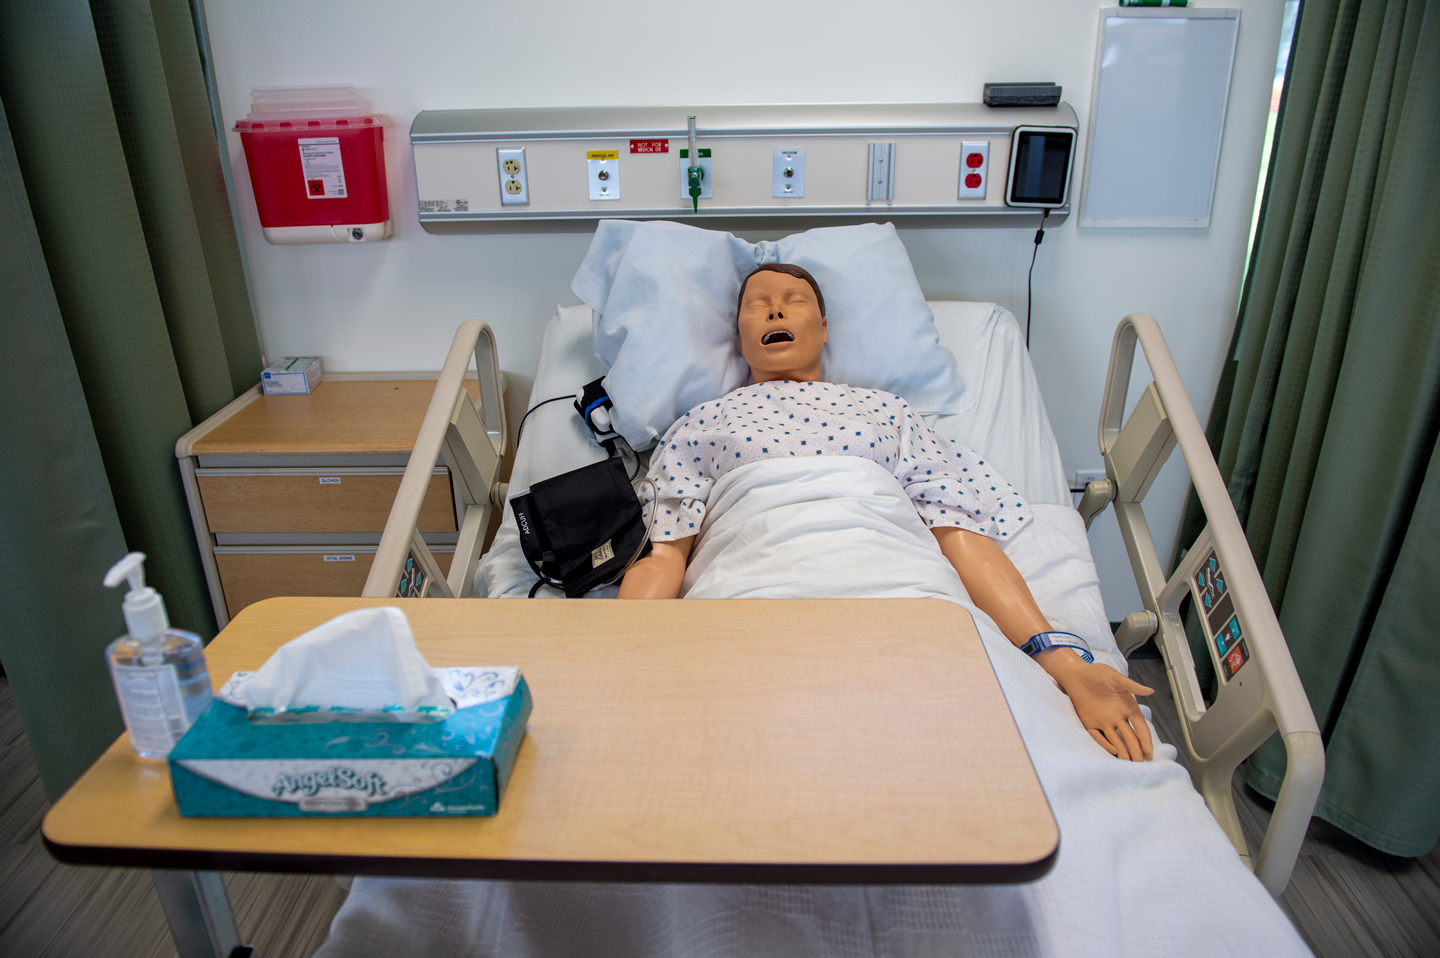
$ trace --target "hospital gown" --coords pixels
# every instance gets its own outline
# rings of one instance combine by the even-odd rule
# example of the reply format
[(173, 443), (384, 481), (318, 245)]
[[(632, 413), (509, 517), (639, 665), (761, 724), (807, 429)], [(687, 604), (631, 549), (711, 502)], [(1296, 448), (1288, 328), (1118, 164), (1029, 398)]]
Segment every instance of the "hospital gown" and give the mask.
[[(998, 471), (973, 451), (933, 431), (901, 398), (883, 391), (822, 382), (775, 381), (750, 385), (692, 409), (669, 429), (654, 453), (648, 475), (658, 491), (658, 512), (651, 535), (652, 541), (672, 541), (698, 534), (703, 525), (708, 495), (718, 480), (736, 468), (766, 459), (827, 455), (865, 457), (892, 472), (928, 527), (957, 527), (1005, 542), (1033, 518), (1029, 505)], [(648, 506), (652, 499), (647, 491), (643, 500)]]

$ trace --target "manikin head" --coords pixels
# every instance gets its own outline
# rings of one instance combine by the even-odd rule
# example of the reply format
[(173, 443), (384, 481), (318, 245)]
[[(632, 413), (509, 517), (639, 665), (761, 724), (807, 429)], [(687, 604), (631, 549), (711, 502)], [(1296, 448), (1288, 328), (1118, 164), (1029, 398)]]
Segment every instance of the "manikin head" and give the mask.
[(787, 264), (767, 264), (759, 267), (746, 278), (741, 287), (737, 310), (740, 352), (751, 368), (752, 381), (756, 383), (782, 380), (815, 381), (821, 379), (821, 354), (828, 337), (823, 296), (811, 274), (803, 268)]

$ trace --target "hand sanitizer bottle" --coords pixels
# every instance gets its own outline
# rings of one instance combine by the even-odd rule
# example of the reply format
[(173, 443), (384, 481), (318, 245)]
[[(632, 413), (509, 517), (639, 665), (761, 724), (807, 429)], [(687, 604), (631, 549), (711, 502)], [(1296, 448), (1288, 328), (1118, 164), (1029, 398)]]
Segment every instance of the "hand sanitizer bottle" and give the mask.
[(160, 593), (144, 584), (143, 553), (134, 552), (117, 562), (104, 577), (104, 586), (113, 588), (128, 579), (130, 588), (121, 606), (128, 632), (106, 647), (107, 662), (134, 750), (142, 757), (164, 759), (213, 698), (200, 637), (192, 633), (170, 628)]

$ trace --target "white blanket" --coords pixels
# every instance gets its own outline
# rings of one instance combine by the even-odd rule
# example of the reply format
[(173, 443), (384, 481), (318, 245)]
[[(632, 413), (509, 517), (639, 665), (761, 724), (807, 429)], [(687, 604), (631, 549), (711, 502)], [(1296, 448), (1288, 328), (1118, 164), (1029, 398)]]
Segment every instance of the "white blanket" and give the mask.
[[(991, 620), (971, 606), (960, 582), (890, 474), (863, 459), (819, 458), (802, 462), (770, 460), (738, 469), (719, 482), (683, 588), (692, 597), (934, 596), (958, 602), (970, 610), (1060, 826), (1062, 844), (1053, 872), (1034, 884), (1016, 886), (835, 888), (786, 886), (582, 885), (358, 879), (319, 955), (655, 956), (1012, 956), (1289, 955), (1309, 953), (1288, 920), (1240, 860), (1165, 744), (1150, 763), (1123, 763), (1102, 750), (1081, 727), (1067, 697), (1042, 669), (999, 634)], [(1036, 535), (1066, 537), (1074, 531), (1036, 519)]]

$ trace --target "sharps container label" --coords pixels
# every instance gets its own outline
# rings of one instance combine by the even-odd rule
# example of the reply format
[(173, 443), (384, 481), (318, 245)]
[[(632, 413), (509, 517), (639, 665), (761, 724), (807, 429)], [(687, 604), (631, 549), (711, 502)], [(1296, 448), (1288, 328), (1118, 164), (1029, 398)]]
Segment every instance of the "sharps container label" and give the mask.
[(307, 196), (311, 198), (343, 198), (347, 195), (338, 136), (325, 138), (302, 138), (298, 141)]

